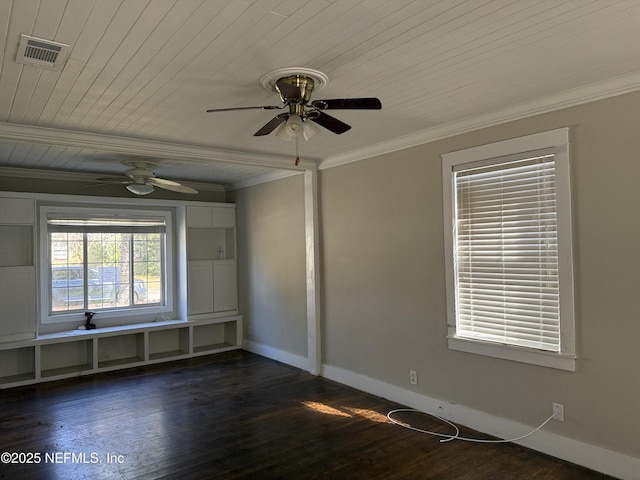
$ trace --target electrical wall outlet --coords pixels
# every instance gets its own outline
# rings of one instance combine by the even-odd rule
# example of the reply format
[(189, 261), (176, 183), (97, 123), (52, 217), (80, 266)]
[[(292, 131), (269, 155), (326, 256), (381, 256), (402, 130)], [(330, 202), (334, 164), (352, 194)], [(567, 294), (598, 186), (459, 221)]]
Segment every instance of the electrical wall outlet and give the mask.
[(412, 370), (412, 371), (409, 372), (409, 379), (411, 384), (414, 385), (418, 385), (418, 377), (417, 372)]
[(564, 422), (564, 406), (561, 404), (556, 403), (552, 403), (552, 407), (554, 416), (554, 419), (558, 421)]

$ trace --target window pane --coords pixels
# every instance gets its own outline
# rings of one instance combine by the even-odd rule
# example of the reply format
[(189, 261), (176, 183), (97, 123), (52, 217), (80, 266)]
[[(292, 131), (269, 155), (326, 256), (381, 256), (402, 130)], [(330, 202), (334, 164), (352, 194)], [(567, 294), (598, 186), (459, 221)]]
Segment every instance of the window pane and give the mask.
[[(164, 233), (131, 233), (131, 228), (135, 229), (137, 224), (131, 224), (127, 233), (114, 231), (113, 225), (100, 232), (99, 220), (95, 220), (88, 226), (83, 223), (56, 219), (52, 224), (50, 235), (51, 281), (51, 312), (58, 313), (75, 311), (126, 308), (138, 305), (163, 304), (163, 259)], [(149, 295), (149, 282), (153, 287), (153, 295)], [(77, 227), (79, 232), (68, 231)]]
[(52, 311), (64, 311), (68, 310), (69, 306), (69, 293), (68, 288), (52, 288)]
[(84, 259), (83, 246), (83, 235), (76, 233), (65, 233), (57, 232), (51, 234), (51, 253), (52, 265), (63, 265), (71, 263), (82, 263)]
[(87, 251), (88, 255), (88, 262), (93, 263), (101, 263), (103, 254), (102, 253), (102, 243), (101, 234), (93, 234), (89, 233), (91, 234), (87, 234), (88, 247)]
[(158, 304), (163, 302), (162, 290), (162, 236), (159, 234), (134, 234), (134, 302), (137, 304)]
[(82, 233), (55, 232), (50, 234), (50, 249), (51, 267), (50, 274), (51, 300), (50, 311), (55, 312), (77, 311), (85, 309), (84, 288), (84, 237)]
[(158, 281), (155, 281), (147, 283), (147, 299), (146, 303), (160, 303), (162, 296), (161, 283)]

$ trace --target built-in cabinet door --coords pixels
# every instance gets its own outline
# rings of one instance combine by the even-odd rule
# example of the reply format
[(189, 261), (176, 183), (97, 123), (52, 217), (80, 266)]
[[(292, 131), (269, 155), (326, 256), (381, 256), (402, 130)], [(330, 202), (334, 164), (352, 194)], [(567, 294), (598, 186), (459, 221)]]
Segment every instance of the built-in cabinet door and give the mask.
[(35, 202), (31, 199), (18, 198), (0, 197), (0, 224), (27, 225), (33, 225), (35, 217)]
[(214, 312), (214, 285), (213, 262), (209, 260), (200, 260), (198, 261), (189, 261), (188, 266), (188, 315), (194, 315)]
[(204, 206), (187, 206), (187, 227), (212, 227), (212, 207)]
[(13, 341), (34, 338), (36, 330), (35, 289), (35, 267), (6, 267), (0, 269), (0, 341)]
[(219, 260), (213, 262), (214, 301), (213, 299), (214, 312), (220, 312), (236, 310), (238, 308), (237, 293), (236, 263), (235, 260)]
[(237, 277), (235, 260), (202, 260), (200, 261), (190, 261), (188, 268), (188, 287), (189, 291), (188, 314), (193, 315), (231, 311), (237, 310), (238, 306), (237, 293)]
[(231, 207), (225, 207), (191, 206), (191, 205), (187, 207), (187, 228), (198, 227), (202, 228), (213, 227), (223, 228), (228, 227), (235, 228), (235, 208)]

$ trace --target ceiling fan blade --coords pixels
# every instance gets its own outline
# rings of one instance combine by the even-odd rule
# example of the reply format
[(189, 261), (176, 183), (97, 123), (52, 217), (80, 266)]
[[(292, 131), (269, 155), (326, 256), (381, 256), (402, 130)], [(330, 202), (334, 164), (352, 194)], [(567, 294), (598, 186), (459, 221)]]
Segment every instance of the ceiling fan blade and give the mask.
[(284, 105), (282, 106), (260, 106), (238, 107), (222, 108), (214, 109), (210, 109), (206, 110), (207, 113), (214, 112), (220, 112), (240, 110), (260, 109), (264, 110), (283, 109)]
[(187, 186), (181, 184), (175, 181), (162, 178), (155, 177), (151, 177), (147, 180), (147, 184), (161, 188), (182, 193), (197, 194), (197, 190)]
[(288, 118), (289, 114), (279, 114), (271, 120), (255, 133), (254, 136), (260, 136), (267, 135), (277, 128), (281, 124)]
[[(190, 194), (197, 194), (198, 191), (191, 187), (185, 185), (179, 184), (175, 185), (171, 184), (158, 183), (153, 185), (163, 189), (164, 189), (176, 192)], [(176, 181), (171, 183), (177, 183)]]
[(327, 129), (337, 134), (341, 134), (351, 129), (351, 126), (323, 112), (318, 111), (318, 115), (313, 117), (313, 119), (310, 115), (309, 119)]
[(292, 100), (297, 103), (301, 101), (302, 97), (302, 93), (300, 88), (283, 81), (280, 79), (275, 84), (277, 89), (280, 93), (283, 99)]
[(321, 110), (332, 109), (361, 109), (378, 110), (382, 108), (381, 102), (378, 98), (370, 97), (368, 98), (360, 98), (338, 99), (315, 100), (310, 105)]
[(182, 185), (178, 182), (158, 177), (150, 177), (147, 181), (155, 185), (160, 186), (166, 185), (173, 186), (177, 186)]

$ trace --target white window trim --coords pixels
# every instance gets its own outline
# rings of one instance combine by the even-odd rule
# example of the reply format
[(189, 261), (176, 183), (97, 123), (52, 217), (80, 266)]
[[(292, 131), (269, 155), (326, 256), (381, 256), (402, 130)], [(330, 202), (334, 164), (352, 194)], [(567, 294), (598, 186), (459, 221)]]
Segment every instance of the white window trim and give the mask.
[(174, 262), (173, 255), (174, 248), (172, 216), (170, 211), (152, 209), (146, 210), (128, 209), (113, 207), (103, 207), (87, 208), (72, 206), (53, 206), (45, 205), (40, 207), (39, 224), (40, 270), (40, 320), (42, 324), (56, 324), (74, 321), (82, 323), (84, 312), (72, 312), (65, 314), (50, 315), (49, 310), (46, 306), (50, 305), (50, 290), (48, 269), (50, 264), (50, 255), (47, 218), (51, 214), (70, 216), (95, 216), (98, 212), (107, 214), (111, 216), (138, 216), (143, 217), (151, 215), (164, 218), (166, 231), (165, 240), (165, 300), (164, 305), (140, 306), (133, 308), (119, 308), (111, 310), (100, 310), (99, 317), (106, 319), (126, 319), (125, 324), (140, 322), (139, 318), (151, 315), (160, 315), (173, 311), (174, 300), (173, 295), (174, 290), (173, 283), (174, 273), (173, 266)]
[[(568, 127), (448, 153), (442, 155), (444, 236), (448, 338), (449, 349), (571, 371), (575, 371), (576, 356), (575, 351), (575, 334), (573, 272), (571, 222), (571, 204), (569, 158), (569, 132)], [(454, 201), (453, 168), (458, 165), (552, 147), (556, 149), (555, 160), (557, 190), (556, 194), (557, 210), (559, 284), (560, 298), (560, 339), (561, 349), (558, 353), (481, 341), (456, 336), (456, 313), (454, 251)]]

